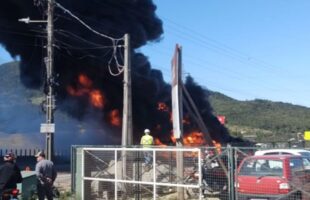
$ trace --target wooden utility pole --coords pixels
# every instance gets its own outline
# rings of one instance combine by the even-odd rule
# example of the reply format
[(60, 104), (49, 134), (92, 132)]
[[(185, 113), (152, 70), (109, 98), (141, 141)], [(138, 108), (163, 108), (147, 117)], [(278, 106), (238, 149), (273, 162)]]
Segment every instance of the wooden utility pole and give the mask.
[(122, 131), (122, 146), (124, 147), (128, 145), (132, 145), (132, 140), (133, 142), (132, 135), (132, 107), (131, 86), (131, 71), (130, 50), (130, 38), (129, 34), (125, 34), (124, 39), (124, 80), (123, 84), (124, 88), (123, 101), (123, 110)]
[[(47, 83), (46, 83), (48, 91), (47, 90), (46, 101), (46, 124), (54, 127), (54, 111), (55, 103), (53, 91), (53, 86), (54, 82), (53, 77), (53, 68), (54, 60), (53, 62), (54, 57), (53, 44), (54, 36), (53, 31), (53, 18), (54, 4), (54, 0), (48, 0), (47, 25), (47, 57), (45, 61), (46, 63)], [(52, 160), (54, 155), (54, 132), (50, 130), (50, 131), (46, 133), (46, 157), (48, 160)]]
[[(123, 91), (123, 109), (122, 130), (122, 147), (127, 147), (128, 145), (132, 145), (132, 110), (131, 89), (131, 70), (130, 49), (130, 38), (129, 34), (125, 34), (124, 39), (124, 80), (123, 84), (124, 88)], [(127, 160), (126, 151), (122, 151), (122, 178), (123, 180), (127, 179), (127, 171), (128, 167), (127, 166)], [(127, 194), (127, 189), (125, 185), (125, 184), (121, 187), (123, 187), (123, 192), (122, 199), (127, 199), (126, 192)]]
[[(182, 121), (183, 117), (182, 91), (182, 71), (181, 67), (182, 67), (181, 47), (178, 45), (176, 45), (175, 52), (172, 61), (172, 107), (173, 129), (174, 137), (176, 140), (176, 146), (179, 148), (183, 146), (183, 125)], [(181, 151), (177, 151), (176, 159), (177, 171), (178, 183), (184, 184), (183, 183), (183, 174), (184, 170), (183, 161), (183, 152)], [(184, 188), (178, 186), (177, 191), (178, 200), (183, 200), (184, 198)]]

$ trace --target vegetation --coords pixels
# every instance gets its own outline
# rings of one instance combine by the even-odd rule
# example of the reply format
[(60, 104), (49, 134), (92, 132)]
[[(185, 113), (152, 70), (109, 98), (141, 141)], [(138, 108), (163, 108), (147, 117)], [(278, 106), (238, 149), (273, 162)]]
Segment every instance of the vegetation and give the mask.
[[(305, 130), (310, 130), (310, 108), (281, 102), (274, 102), (266, 100), (262, 100), (258, 99), (250, 101), (239, 101), (217, 92), (210, 92), (209, 100), (215, 115), (222, 115), (226, 116), (226, 122), (225, 126), (229, 129), (230, 133), (235, 136), (248, 137), (256, 138), (254, 139), (259, 142), (269, 141), (286, 141), (291, 138), (297, 138), (297, 134), (301, 132), (300, 138)], [(6, 64), (0, 65), (1, 74), (5, 74), (5, 77), (2, 81), (0, 88), (1, 93), (0, 98), (0, 106), (6, 107), (11, 105), (24, 104), (31, 102), (31, 104), (39, 105), (42, 101), (42, 89), (31, 89), (23, 87), (19, 77), (19, 71), (18, 62), (12, 62)], [(10, 102), (6, 100), (10, 98)]]
[[(291, 138), (300, 139), (305, 130), (310, 130), (310, 108), (281, 102), (272, 102), (272, 101), (256, 99), (251, 101), (239, 101), (226, 96), (217, 92), (210, 92), (210, 98), (209, 96), (210, 103), (214, 110), (214, 115), (222, 115), (226, 116), (226, 126), (233, 135), (246, 137), (247, 136), (254, 137), (256, 141), (264, 142), (267, 141), (280, 141), (278, 140), (286, 141)], [(300, 138), (296, 138), (298, 133), (301, 133)]]

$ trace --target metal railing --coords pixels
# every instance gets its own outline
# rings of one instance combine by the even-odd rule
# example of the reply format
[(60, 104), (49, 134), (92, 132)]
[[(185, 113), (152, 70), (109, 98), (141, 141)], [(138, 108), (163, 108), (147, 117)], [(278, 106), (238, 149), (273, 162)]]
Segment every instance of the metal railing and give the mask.
[[(166, 196), (175, 194), (178, 188), (182, 188), (185, 195), (191, 193), (191, 195), (195, 195), (195, 199), (200, 199), (201, 195), (201, 167), (201, 159), (198, 159), (201, 155), (200, 149), (196, 148), (176, 149), (178, 148), (87, 148), (83, 148), (82, 151), (81, 175), (82, 179), (81, 192), (81, 199), (145, 199), (160, 199)], [(184, 174), (176, 174), (176, 167), (175, 157), (178, 152), (182, 153), (184, 157), (183, 162)]]
[[(184, 195), (184, 199), (198, 199), (231, 200), (247, 198), (263, 198), (288, 199), (310, 199), (310, 167), (307, 163), (310, 159), (303, 160), (302, 168), (296, 168), (298, 162), (293, 161), (287, 166), (292, 168), (292, 176), (279, 176), (271, 174), (250, 177), (254, 182), (247, 182), (246, 185), (239, 185), (241, 175), (239, 173), (242, 161), (255, 153), (260, 148), (228, 147), (219, 149), (202, 147), (196, 148), (176, 148), (172, 147), (158, 148), (147, 148), (95, 147), (91, 147), (75, 146), (72, 150), (72, 191), (76, 193), (76, 199), (179, 199), (177, 195), (181, 190)], [(183, 158), (183, 174), (177, 174), (177, 152), (182, 152)], [(274, 191), (267, 191), (275, 185), (267, 185), (270, 184), (279, 184), (279, 188)], [(148, 155), (151, 159), (151, 164), (146, 165)], [(277, 165), (273, 164), (272, 168), (279, 170)], [(220, 159), (223, 165), (218, 164)], [(283, 187), (288, 191), (280, 189)], [(285, 180), (287, 185), (279, 183), (284, 183)], [(264, 172), (258, 171), (258, 174)], [(258, 185), (261, 182), (265, 184)], [(280, 194), (276, 193), (280, 190)]]

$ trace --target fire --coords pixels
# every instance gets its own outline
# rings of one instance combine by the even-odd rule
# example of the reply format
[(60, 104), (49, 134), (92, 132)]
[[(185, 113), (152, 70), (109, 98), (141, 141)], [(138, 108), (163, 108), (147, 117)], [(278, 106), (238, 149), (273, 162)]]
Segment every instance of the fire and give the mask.
[(112, 110), (109, 114), (109, 120), (111, 124), (115, 126), (119, 126), (121, 125), (121, 121), (119, 111), (116, 109)]
[(103, 94), (100, 90), (96, 89), (92, 89), (92, 82), (85, 74), (81, 74), (78, 76), (78, 80), (79, 86), (78, 84), (77, 88), (71, 86), (67, 86), (67, 91), (70, 95), (75, 96), (84, 96), (82, 95), (88, 96), (89, 100), (91, 104), (92, 105), (97, 108), (103, 108), (106, 102)]
[(103, 108), (105, 103), (104, 98), (104, 97), (100, 91), (98, 90), (94, 90), (92, 91), (91, 91), (89, 95), (90, 95), (90, 100), (93, 106), (99, 108)]
[(157, 105), (157, 110), (158, 110), (162, 112), (169, 112), (170, 123), (171, 121), (172, 123), (172, 114), (169, 110), (169, 108), (165, 103), (161, 102), (160, 101)]
[(184, 145), (195, 146), (204, 145), (206, 142), (203, 136), (202, 132), (191, 132), (190, 134), (186, 135), (183, 139), (183, 141)]
[(162, 143), (158, 138), (155, 138), (154, 143), (155, 145), (165, 147), (168, 145)]
[(221, 154), (221, 150), (222, 148), (221, 144), (216, 142), (216, 141), (213, 140), (212, 142), (217, 151), (218, 154)]
[[(194, 131), (186, 135), (183, 137), (183, 145), (186, 146), (205, 146), (206, 144), (206, 140), (205, 140), (202, 132)], [(218, 154), (222, 153), (221, 152), (222, 147), (221, 144), (213, 140), (212, 142)], [(156, 138), (155, 139), (155, 145), (166, 147), (167, 145), (161, 142), (160, 139)], [(196, 153), (192, 152), (187, 152), (187, 153), (183, 155), (186, 157), (190, 157), (197, 156)], [(176, 143), (176, 138), (173, 136), (173, 132), (171, 132), (171, 136), (170, 137), (172, 142), (175, 143)]]
[[(202, 133), (200, 132), (192, 132), (183, 137), (183, 142), (184, 146), (201, 146), (206, 144), (206, 142), (204, 138)], [(155, 138), (155, 144), (157, 145), (164, 146), (168, 146), (163, 143), (157, 138)], [(176, 139), (173, 135), (173, 133), (172, 132), (170, 137), (172, 142), (175, 143), (176, 143)], [(220, 145), (218, 142), (217, 145)]]
[(158, 105), (157, 109), (164, 112), (168, 112), (169, 110), (168, 106), (164, 103), (163, 102), (159, 102)]
[(67, 92), (72, 96), (81, 96), (86, 94), (90, 92), (89, 91), (88, 89), (74, 89), (73, 87), (69, 86), (67, 88)]
[(172, 142), (175, 143), (176, 143), (176, 139), (172, 133), (171, 137), (170, 137)]
[[(183, 138), (183, 142), (184, 146), (200, 146), (205, 145), (205, 141), (203, 138), (203, 134), (200, 132), (192, 132)], [(184, 152), (184, 157), (197, 157), (197, 152)], [(155, 145), (161, 146), (162, 147), (166, 147), (167, 145), (163, 143), (157, 138), (155, 138)], [(170, 137), (172, 142), (175, 143), (176, 143), (176, 139), (173, 135), (173, 133), (172, 132)], [(168, 154), (164, 154), (166, 155), (160, 155), (163, 157), (167, 157)], [(175, 158), (175, 155), (171, 155), (174, 156)]]
[(78, 80), (81, 86), (88, 88), (90, 88), (92, 86), (92, 82), (86, 75), (82, 74), (80, 74), (78, 78)]

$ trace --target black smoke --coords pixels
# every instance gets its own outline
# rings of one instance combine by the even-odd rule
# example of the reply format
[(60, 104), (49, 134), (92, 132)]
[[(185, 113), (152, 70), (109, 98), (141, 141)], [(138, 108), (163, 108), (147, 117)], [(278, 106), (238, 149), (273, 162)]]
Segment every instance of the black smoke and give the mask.
[[(156, 7), (151, 0), (59, 0), (58, 2), (77, 16), (97, 31), (115, 38), (122, 38), (126, 32), (131, 35), (131, 45), (133, 109), (133, 119), (134, 139), (137, 144), (144, 128), (150, 128), (155, 136), (168, 143), (170, 139), (171, 124), (169, 112), (158, 111), (158, 102), (163, 102), (171, 106), (171, 86), (164, 81), (161, 71), (152, 68), (145, 55), (136, 52), (136, 49), (148, 43), (160, 40), (163, 33), (162, 21), (155, 15)], [(56, 6), (54, 19), (55, 37), (55, 54), (54, 73), (55, 91), (58, 107), (77, 119), (81, 120), (93, 113), (97, 113), (98, 120), (108, 121), (109, 113), (115, 109), (122, 111), (122, 95), (123, 87), (122, 76), (112, 76), (108, 69), (109, 62), (112, 71), (117, 74), (116, 61), (111, 58), (113, 50), (111, 40), (99, 36), (90, 31)], [(0, 9), (0, 42), (10, 53), (14, 57), (20, 57), (21, 80), (26, 87), (39, 89), (46, 85), (44, 60), (46, 49), (46, 35), (45, 24), (35, 23), (27, 24), (18, 22), (18, 19), (28, 17), (33, 20), (46, 20), (46, 0), (3, 0)], [(208, 101), (208, 91), (195, 83), (192, 79), (188, 78), (185, 84), (197, 105), (213, 139), (224, 144), (233, 140), (226, 128), (220, 124), (216, 117), (212, 113), (212, 109)], [(106, 102), (103, 110), (91, 106), (86, 95), (73, 96), (68, 93), (68, 86), (75, 90), (82, 89), (77, 79), (80, 74), (86, 75), (92, 82), (91, 87), (99, 90), (104, 94)], [(116, 56), (119, 62), (123, 64), (122, 48), (117, 48)], [(186, 127), (187, 132), (198, 128), (193, 122), (190, 127)], [(112, 127), (115, 133), (120, 135), (121, 127)], [(120, 41), (117, 45), (123, 45)]]

